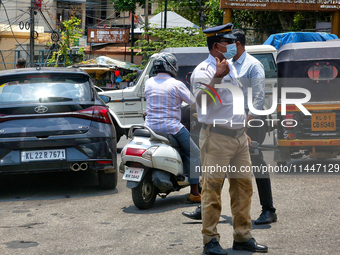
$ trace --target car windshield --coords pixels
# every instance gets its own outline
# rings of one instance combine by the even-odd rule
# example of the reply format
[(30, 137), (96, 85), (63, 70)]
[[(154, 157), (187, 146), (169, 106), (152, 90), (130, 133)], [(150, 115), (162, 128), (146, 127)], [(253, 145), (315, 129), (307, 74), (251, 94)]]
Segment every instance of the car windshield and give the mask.
[(0, 85), (0, 104), (7, 104), (8, 102), (23, 103), (49, 102), (78, 101), (90, 101), (91, 99), (90, 87), (89, 82), (85, 79), (73, 79), (59, 78), (59, 79), (48, 77), (41, 77), (35, 78), (26, 77), (26, 79), (11, 79), (11, 81), (4, 83)]

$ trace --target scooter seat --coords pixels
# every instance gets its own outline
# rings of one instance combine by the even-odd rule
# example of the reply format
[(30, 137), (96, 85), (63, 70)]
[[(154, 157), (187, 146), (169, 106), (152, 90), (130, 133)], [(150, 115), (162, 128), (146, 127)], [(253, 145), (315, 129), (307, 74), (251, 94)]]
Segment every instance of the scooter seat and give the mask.
[(151, 136), (149, 131), (147, 129), (143, 129), (139, 128), (137, 129), (135, 129), (133, 133), (134, 136), (149, 137)]
[[(178, 143), (177, 139), (170, 134), (163, 132), (155, 131), (155, 133), (166, 138), (170, 141), (170, 145), (174, 148), (179, 149), (177, 148), (181, 148), (180, 144)], [(134, 136), (149, 137), (151, 136), (149, 131), (146, 129), (139, 129), (141, 128), (134, 130), (133, 134)]]

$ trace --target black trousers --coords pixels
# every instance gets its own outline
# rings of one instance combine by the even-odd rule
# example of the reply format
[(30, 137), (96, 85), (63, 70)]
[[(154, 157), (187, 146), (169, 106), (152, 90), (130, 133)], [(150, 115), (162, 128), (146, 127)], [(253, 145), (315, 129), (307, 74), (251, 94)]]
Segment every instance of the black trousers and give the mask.
[[(268, 211), (275, 212), (276, 210), (273, 204), (271, 185), (270, 176), (268, 172), (261, 173), (263, 171), (257, 172), (257, 170), (254, 174), (256, 181), (257, 186), (261, 205), (263, 211)], [(264, 131), (264, 126), (262, 127), (250, 127), (247, 132), (247, 135), (254, 141), (260, 142), (260, 138)], [(252, 165), (260, 167), (261, 165), (265, 167), (266, 163), (264, 160), (263, 155), (260, 149), (258, 155), (251, 155)], [(252, 121), (250, 125), (257, 126), (256, 121)], [(261, 123), (259, 121), (259, 126)]]

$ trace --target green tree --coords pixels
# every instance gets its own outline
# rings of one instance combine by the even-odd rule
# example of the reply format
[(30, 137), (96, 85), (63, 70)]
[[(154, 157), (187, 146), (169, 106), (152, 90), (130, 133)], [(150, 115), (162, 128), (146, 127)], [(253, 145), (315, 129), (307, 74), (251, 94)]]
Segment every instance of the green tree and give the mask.
[(237, 11), (233, 11), (232, 21), (235, 27), (247, 28), (251, 28), (258, 32), (270, 34), (288, 31), (300, 31), (306, 29), (314, 29), (317, 21), (330, 21), (330, 13), (320, 12), (290, 12), (256, 11), (247, 11), (239, 10)]
[[(168, 0), (168, 6), (167, 10), (175, 12), (184, 17), (198, 26), (202, 21), (203, 28), (206, 26), (210, 26), (221, 25), (223, 20), (223, 11), (219, 8), (220, 0), (183, 0), (185, 1), (179, 0)], [(160, 13), (158, 12), (164, 11), (164, 5), (159, 5), (154, 14)], [(199, 21), (201, 16), (201, 22)]]
[(118, 11), (122, 11), (135, 12), (136, 8), (136, 4), (137, 4), (143, 8), (144, 8), (145, 4), (145, 0), (111, 0), (111, 2), (116, 10)]
[[(315, 23), (318, 21), (330, 21), (330, 13), (324, 12), (293, 12), (257, 11), (233, 10), (232, 21), (235, 27), (253, 29), (257, 32), (269, 34), (287, 31), (300, 31), (306, 29), (311, 29), (315, 28)], [(201, 8), (203, 23), (203, 27), (208, 26), (215, 26), (223, 24), (223, 12), (220, 8), (220, 0), (168, 0), (168, 10), (174, 11), (197, 25), (200, 24), (200, 19), (199, 11)], [(164, 5), (160, 5), (155, 12), (156, 13), (164, 11)]]
[[(144, 39), (136, 40), (136, 46), (132, 48), (142, 50), (136, 54), (139, 55), (144, 55), (143, 60), (141, 65), (135, 65), (136, 68), (137, 66), (140, 70), (144, 68), (149, 59), (149, 57), (155, 53), (157, 53), (166, 48), (173, 47), (206, 47), (206, 37), (200, 29), (192, 28), (188, 27), (186, 28), (174, 27), (176, 28), (159, 29), (150, 27), (147, 32), (143, 32)], [(128, 78), (134, 75), (134, 73), (126, 75), (123, 79)], [(148, 40), (147, 35), (154, 38), (153, 40)]]
[[(52, 58), (47, 61), (47, 64), (50, 66), (54, 65), (56, 68), (59, 64), (60, 58), (63, 58), (63, 66), (68, 66), (73, 64), (71, 60), (70, 59), (70, 51), (71, 47), (75, 45), (79, 38), (83, 35), (83, 31), (80, 27), (80, 23), (81, 21), (77, 18), (72, 16), (69, 20), (65, 20), (61, 23), (63, 28), (60, 32), (61, 36), (58, 45), (59, 46), (58, 51), (53, 52)], [(80, 51), (83, 55), (84, 48), (81, 48)]]
[(220, 2), (219, 0), (211, 0), (207, 2), (208, 9), (208, 13), (206, 14), (207, 18), (206, 24), (210, 26), (217, 26), (223, 24), (223, 10), (221, 10), (219, 6)]

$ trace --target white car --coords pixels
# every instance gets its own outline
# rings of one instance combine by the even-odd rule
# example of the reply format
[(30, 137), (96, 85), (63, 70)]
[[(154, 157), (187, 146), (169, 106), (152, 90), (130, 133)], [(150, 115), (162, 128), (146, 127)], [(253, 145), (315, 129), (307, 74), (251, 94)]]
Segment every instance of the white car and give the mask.
[(95, 90), (98, 92), (104, 92), (104, 90), (97, 86), (94, 86)]
[[(108, 103), (117, 133), (117, 142), (121, 136), (127, 133), (132, 124), (144, 124), (143, 113), (146, 109), (146, 101), (144, 95), (145, 83), (148, 78), (154, 76), (153, 65), (154, 55), (152, 55), (144, 70), (139, 75), (134, 87), (128, 87), (122, 90), (118, 90), (101, 92), (98, 94), (104, 94), (111, 97), (111, 102)], [(182, 47), (180, 48), (168, 48), (161, 51), (162, 52), (169, 52), (175, 55), (178, 61), (179, 69), (177, 79), (183, 81), (189, 88), (190, 76), (195, 67), (201, 62), (207, 58), (209, 52), (207, 47)], [(272, 88), (276, 86), (277, 80), (276, 60), (277, 50), (273, 46), (267, 45), (257, 45), (255, 46), (246, 46), (246, 51), (260, 61), (264, 65), (266, 78), (266, 98), (265, 105), (266, 109), (270, 108), (272, 102), (271, 95)], [(276, 113), (270, 117), (276, 118)]]

